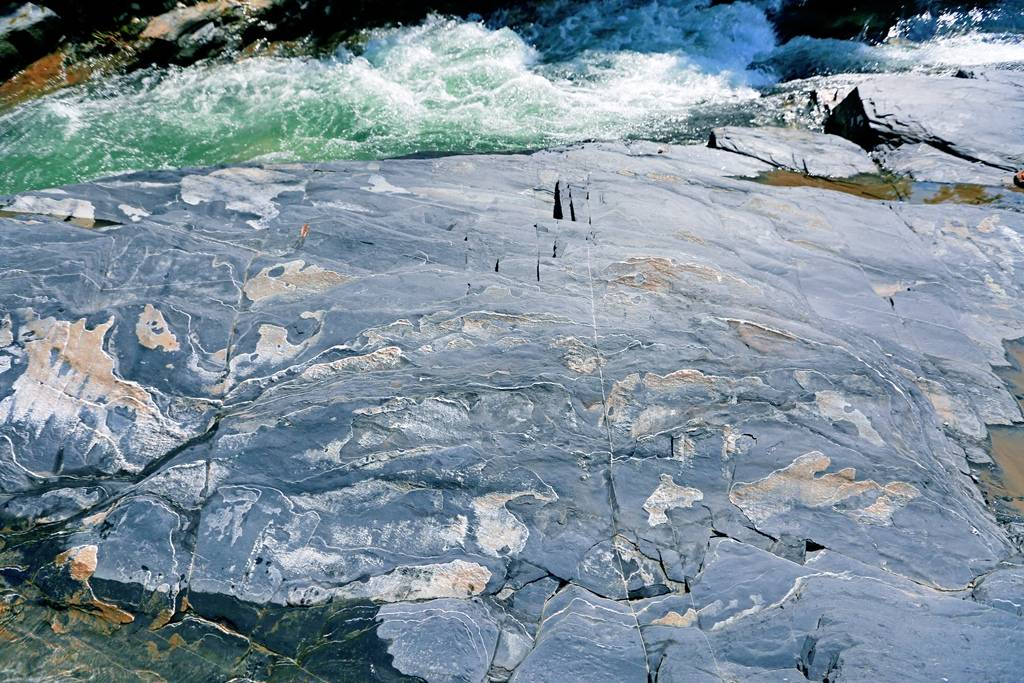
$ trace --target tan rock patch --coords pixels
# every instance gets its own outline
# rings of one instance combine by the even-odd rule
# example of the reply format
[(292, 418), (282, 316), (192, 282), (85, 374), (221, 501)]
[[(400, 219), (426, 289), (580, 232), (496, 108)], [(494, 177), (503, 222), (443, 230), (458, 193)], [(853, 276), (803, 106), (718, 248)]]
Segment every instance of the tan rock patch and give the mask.
[(485, 338), (517, 331), (525, 328), (529, 328), (560, 320), (558, 317), (544, 314), (510, 314), (487, 311), (477, 311), (437, 324), (442, 329), (452, 329), (455, 323), (459, 324), (461, 331), (468, 335), (478, 338)]
[(504, 554), (516, 555), (524, 548), (529, 535), (528, 527), (505, 507), (508, 502), (524, 496), (531, 496), (543, 501), (551, 501), (555, 499), (554, 494), (545, 494), (532, 491), (519, 491), (510, 493), (494, 492), (473, 499), (472, 505), (476, 518), (475, 536), (478, 544), (486, 554), (496, 557)]
[(661, 482), (644, 503), (643, 509), (649, 514), (648, 523), (653, 527), (668, 522), (667, 511), (676, 508), (691, 508), (695, 502), (703, 501), (704, 495), (700, 490), (695, 488), (677, 485), (670, 474), (660, 474)]
[(180, 347), (176, 337), (169, 327), (161, 311), (151, 304), (147, 303), (138, 318), (135, 329), (136, 335), (140, 344), (145, 347), (152, 350), (160, 348), (165, 352), (171, 352), (178, 351)]
[(593, 374), (603, 363), (599, 355), (593, 347), (576, 337), (567, 336), (556, 339), (553, 344), (554, 348), (565, 349), (561, 360), (572, 371), (581, 374)]
[[(265, 322), (259, 326), (257, 331), (259, 336), (252, 353), (241, 353), (231, 358), (231, 372), (233, 376), (245, 376), (262, 366), (289, 361), (297, 356), (319, 338), (320, 331), (297, 344), (293, 344), (289, 341), (287, 328)], [(301, 319), (313, 319), (323, 323), (324, 311), (308, 312), (300, 314)]]
[(288, 360), (296, 356), (302, 350), (303, 346), (289, 343), (286, 328), (270, 324), (261, 324), (258, 330), (259, 336), (256, 346), (256, 354), (264, 362)]
[(700, 400), (717, 401), (735, 395), (739, 390), (756, 391), (765, 385), (758, 376), (734, 378), (706, 374), (699, 370), (691, 368), (685, 368), (665, 375), (632, 373), (613, 384), (607, 395), (608, 421), (614, 425), (630, 424), (632, 436), (639, 437), (675, 426), (677, 419), (685, 413), (685, 409), (655, 404), (651, 405), (651, 400), (638, 400), (638, 394), (644, 389), (656, 392), (672, 392), (677, 390), (697, 388), (708, 394)]
[[(122, 379), (115, 374), (115, 359), (105, 351), (103, 343), (106, 334), (114, 324), (114, 317), (89, 329), (84, 318), (72, 323), (51, 318), (41, 319), (31, 318), (23, 326), (24, 346), (28, 359), (26, 371), (13, 383), (13, 393), (0, 402), (0, 419), (30, 425), (39, 430), (48, 425), (60, 428), (67, 437), (88, 441), (87, 448), (97, 445), (119, 454), (117, 443), (121, 435), (113, 433), (107, 423), (108, 413), (117, 408), (127, 409), (133, 415), (129, 434), (133, 444), (150, 451), (161, 451), (173, 447), (185, 436), (180, 427), (163, 417), (150, 394), (139, 384)], [(117, 466), (130, 470), (135, 466), (118, 459)], [(90, 413), (93, 417), (87, 422), (82, 419), (83, 413)]]
[(701, 263), (689, 262), (678, 262), (670, 258), (649, 256), (629, 257), (625, 261), (611, 264), (605, 271), (606, 280), (614, 284), (654, 292), (662, 292), (670, 290), (675, 282), (687, 276), (691, 276), (708, 283), (715, 284), (747, 285), (743, 280)]
[(815, 394), (815, 403), (819, 413), (829, 419), (835, 421), (847, 421), (852, 423), (857, 429), (859, 435), (876, 446), (885, 444), (882, 438), (872, 425), (869, 419), (858, 409), (852, 406), (843, 394), (835, 391), (820, 391)]
[(348, 357), (327, 363), (314, 364), (307, 368), (300, 376), (304, 379), (314, 381), (349, 372), (364, 372), (397, 368), (407, 361), (398, 347), (390, 346), (366, 354)]
[(442, 598), (465, 598), (482, 593), (491, 577), (491, 571), (485, 566), (463, 560), (455, 560), (445, 563), (398, 567), (387, 574), (372, 577), (366, 581), (350, 584), (337, 590), (339, 596), (353, 598), (366, 598), (378, 602), (393, 602)]
[(903, 373), (914, 381), (927, 398), (943, 423), (962, 433), (977, 439), (982, 439), (986, 436), (987, 430), (982, 420), (976, 414), (968, 402), (962, 397), (951, 394), (939, 383), (915, 375), (909, 372)]
[(98, 556), (98, 547), (94, 545), (84, 545), (71, 548), (59, 554), (55, 559), (55, 563), (59, 566), (69, 565), (70, 574), (73, 579), (84, 582), (91, 578), (97, 567)]
[(282, 295), (297, 296), (321, 292), (349, 281), (351, 277), (312, 264), (308, 265), (300, 259), (273, 266), (268, 266), (247, 281), (243, 288), (247, 297), (254, 302)]
[(683, 614), (675, 611), (670, 611), (665, 615), (650, 622), (655, 625), (660, 625), (676, 627), (688, 627), (694, 625), (699, 617), (697, 613), (692, 607)]
[(657, 257), (631, 257), (620, 263), (612, 264), (608, 269), (608, 275), (611, 282), (615, 284), (656, 292), (666, 291), (670, 288), (672, 283), (678, 276), (678, 271), (671, 259)]
[[(763, 523), (778, 515), (787, 513), (797, 505), (815, 508), (832, 507), (859, 522), (886, 525), (891, 524), (893, 514), (919, 495), (919, 491), (909, 483), (896, 481), (883, 485), (871, 480), (857, 481), (855, 468), (845, 468), (837, 472), (815, 476), (829, 467), (831, 460), (820, 451), (812, 451), (796, 458), (789, 466), (775, 471), (756, 482), (735, 484), (730, 491), (730, 501), (742, 510), (747, 517), (757, 524)], [(861, 496), (874, 496), (861, 507), (853, 506), (840, 510), (834, 506)]]
[(729, 319), (728, 323), (736, 332), (744, 344), (753, 349), (762, 353), (777, 353), (796, 342), (797, 338), (786, 332), (748, 321)]

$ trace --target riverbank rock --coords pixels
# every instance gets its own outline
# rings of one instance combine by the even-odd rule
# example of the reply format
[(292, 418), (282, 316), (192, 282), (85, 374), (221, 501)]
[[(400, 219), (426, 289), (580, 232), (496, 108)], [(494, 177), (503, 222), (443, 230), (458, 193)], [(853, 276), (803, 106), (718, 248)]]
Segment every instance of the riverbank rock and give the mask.
[(839, 136), (794, 129), (724, 127), (713, 129), (707, 146), (752, 157), (776, 167), (820, 177), (842, 178), (863, 174), (877, 173), (877, 168), (865, 151), (857, 145)]
[(278, 11), (290, 4), (290, 0), (212, 0), (178, 8), (152, 18), (139, 36), (140, 40), (148, 43), (148, 49), (156, 58), (175, 62), (190, 63), (218, 51), (240, 48), (253, 29), (273, 30), (274, 26), (263, 21), (267, 15)]
[(997, 174), (1006, 185), (1015, 171), (1024, 165), (1024, 140), (1007, 132), (1024, 128), (1024, 76), (1014, 72), (999, 71), (979, 74), (966, 78), (914, 75), (884, 75), (865, 80), (838, 102), (830, 112), (825, 124), (825, 132), (840, 135), (868, 149), (880, 149), (882, 161), (894, 172), (912, 174), (916, 179), (943, 182), (990, 182)]
[(0, 669), (11, 678), (87, 670), (94, 680), (126, 680), (140, 670), (170, 679), (530, 681), (582, 676), (592, 681), (789, 680), (1016, 680), (1023, 665), (1024, 635), (1016, 605), (1020, 547), (983, 498), (965, 453), (987, 448), (986, 425), (1021, 423), (1020, 408), (992, 366), (1006, 366), (1002, 340), (1024, 336), (1023, 218), (1010, 194), (979, 205), (869, 199), (815, 187), (776, 187), (757, 181), (776, 167), (745, 151), (829, 166), (813, 150), (850, 149), (833, 138), (730, 132), (737, 151), (648, 143), (583, 145), (534, 153), (144, 172), (8, 198), (0, 210), (0, 510)]
[(31, 3), (25, 3), (5, 13), (0, 9), (0, 81), (7, 79), (18, 70), (51, 50), (51, 46), (56, 40), (60, 27), (60, 20), (57, 14), (50, 9)]

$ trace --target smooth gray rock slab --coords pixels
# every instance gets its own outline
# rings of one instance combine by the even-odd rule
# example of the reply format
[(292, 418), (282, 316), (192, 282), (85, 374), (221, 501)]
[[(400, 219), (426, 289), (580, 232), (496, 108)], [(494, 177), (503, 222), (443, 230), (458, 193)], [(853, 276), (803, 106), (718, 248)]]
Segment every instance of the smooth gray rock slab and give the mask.
[(838, 134), (866, 147), (873, 147), (882, 142), (893, 144), (925, 143), (958, 157), (1006, 171), (1015, 172), (1024, 166), (1024, 139), (1014, 132), (1024, 129), (1024, 76), (1014, 72), (999, 72), (999, 78), (960, 78), (905, 74), (877, 76), (860, 83), (831, 111), (824, 131)]
[(1005, 171), (982, 163), (970, 161), (951, 155), (925, 143), (908, 143), (894, 148), (882, 147), (875, 153), (880, 163), (886, 170), (896, 174), (906, 175), (916, 180), (945, 183), (966, 183), (993, 186), (1005, 186), (1011, 182), (1011, 174)]
[[(637, 143), (584, 145), (529, 154), (237, 167), (142, 173), (4, 199), (0, 216), (0, 434), (1, 588), (22, 609), (9, 624), (54, 639), (21, 643), (0, 662), (24, 678), (35, 660), (62, 676), (74, 666), (155, 670), (168, 679), (209, 659), (229, 678), (395, 680), (778, 680), (795, 678), (1015, 680), (1024, 646), (1018, 615), (993, 605), (1013, 595), (994, 578), (1019, 556), (1018, 540), (983, 500), (965, 453), (987, 449), (987, 425), (1021, 423), (1020, 408), (992, 366), (1006, 365), (1004, 340), (1024, 336), (1024, 218), (1011, 204), (929, 205), (870, 200), (815, 188), (776, 188), (752, 181), (772, 164), (718, 149)], [(100, 664), (89, 648), (47, 650), (63, 630), (115, 658)], [(962, 633), (970, 646), (951, 654)]]
[(569, 679), (593, 681), (594, 683), (618, 681), (644, 681), (647, 677), (644, 646), (639, 636), (634, 616), (629, 606), (601, 598), (581, 588), (571, 587), (561, 592), (548, 602), (535, 648), (516, 671), (511, 680), (515, 683), (531, 681), (555, 683)]
[(376, 635), (389, 642), (388, 651), (392, 655), (395, 668), (406, 674), (413, 675), (432, 683), (472, 683), (484, 680), (491, 663), (498, 640), (498, 629), (489, 611), (478, 602), (447, 599), (440, 599), (417, 603), (397, 603), (383, 606), (376, 616), (381, 622)]
[[(967, 599), (965, 595), (936, 593), (911, 582), (887, 577), (885, 573), (858, 567), (856, 562), (823, 550), (803, 567), (812, 572), (794, 581), (790, 590), (780, 601), (764, 605), (744, 618), (709, 634), (720, 660), (731, 661), (737, 648), (748, 654), (756, 650), (762, 671), (776, 666), (780, 675), (794, 658), (810, 680), (870, 681), (899, 679), (917, 681), (965, 678), (1010, 681), (1017, 675), (1014, 657), (1007, 658), (1004, 651), (1016, 641), (1020, 618)], [(918, 646), (923, 640), (932, 643), (964, 642), (965, 651), (972, 652), (967, 660), (954, 663), (938, 649), (927, 652)], [(763, 569), (769, 576), (780, 560), (766, 554)], [(753, 631), (762, 633), (762, 646), (754, 645)], [(734, 631), (741, 622), (744, 636), (734, 641)], [(821, 597), (830, 594), (829, 603)]]
[(1017, 566), (998, 569), (982, 578), (975, 587), (973, 593), (975, 600), (1018, 616), (1024, 616), (1024, 567)]
[(860, 174), (876, 173), (877, 169), (869, 156), (856, 144), (838, 136), (793, 129), (723, 127), (712, 130), (708, 146), (752, 157), (776, 167), (822, 177), (843, 178)]

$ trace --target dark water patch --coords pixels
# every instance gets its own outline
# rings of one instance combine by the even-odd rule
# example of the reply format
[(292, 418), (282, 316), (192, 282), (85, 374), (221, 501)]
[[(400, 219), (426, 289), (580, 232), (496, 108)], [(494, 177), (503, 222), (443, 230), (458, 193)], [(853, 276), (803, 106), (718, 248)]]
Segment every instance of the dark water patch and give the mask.
[[(136, 612), (132, 621), (112, 621), (91, 607), (59, 602), (29, 581), (9, 582), (0, 577), (0, 680), (29, 680), (44, 671), (50, 679), (105, 682), (132, 681), (211, 681), (218, 680), (388, 682), (420, 680), (399, 674), (393, 667), (385, 643), (376, 637), (376, 604), (329, 604), (313, 607), (258, 606), (226, 599), (215, 608), (187, 606), (169, 619)], [(220, 613), (228, 609), (238, 623)], [(205, 596), (194, 596), (202, 606)]]
[[(978, 478), (986, 498), (999, 515), (1018, 520), (1024, 517), (1024, 424), (1010, 425), (989, 425), (990, 454), (994, 464), (980, 470)], [(1003, 342), (1008, 365), (995, 368), (996, 373), (1004, 382), (1024, 411), (1024, 339)]]
[(0, 677), (4, 680), (28, 680), (44, 671), (52, 680), (101, 681), (183, 681), (228, 680), (235, 677), (268, 681), (273, 672), (273, 658), (260, 651), (251, 651), (248, 641), (232, 637), (211, 624), (192, 619), (152, 630), (147, 619), (138, 619), (126, 624), (111, 624), (90, 611), (49, 602), (31, 585), (26, 584), (15, 588), (0, 588), (0, 641), (17, 642), (17, 647), (0, 647)]
[(911, 196), (905, 201), (931, 205), (950, 203), (968, 205), (990, 205), (995, 207), (1024, 208), (1024, 191), (1010, 185), (996, 186), (967, 183), (942, 183), (913, 181), (911, 185)]
[(982, 185), (975, 185), (963, 182), (959, 182), (953, 185), (942, 185), (936, 190), (934, 195), (923, 200), (925, 204), (942, 204), (949, 202), (956, 204), (990, 204), (996, 200), (995, 196), (988, 194), (988, 189)]
[(988, 204), (996, 201), (997, 196), (989, 194), (988, 188), (974, 184), (959, 183), (952, 185), (941, 185), (934, 194), (922, 200), (926, 204), (952, 203), (971, 204)]
[(969, 183), (943, 183), (915, 181), (907, 177), (887, 174), (860, 174), (840, 179), (814, 176), (786, 169), (774, 169), (746, 179), (757, 183), (775, 187), (806, 187), (839, 192), (863, 198), (884, 201), (893, 201), (930, 205), (947, 203), (973, 205), (1024, 205), (1024, 194), (1009, 187), (994, 187)]
[(1024, 339), (1003, 342), (1009, 364), (1010, 365), (996, 368), (996, 373), (1007, 385), (1019, 403), (1024, 403)]
[[(76, 577), (65, 559), (68, 541), (65, 535), (34, 530), (6, 544), (0, 534), (0, 680), (33, 680), (41, 671), (54, 680), (98, 681), (211, 681), (218, 680), (384, 682), (414, 681), (393, 668), (387, 644), (376, 635), (378, 605), (367, 601), (328, 601), (302, 606), (251, 603), (225, 594), (190, 591), (187, 587), (171, 601), (166, 592), (146, 590), (139, 584), (100, 579), (88, 567)], [(261, 558), (259, 568), (269, 567), (271, 562)]]
[(906, 200), (911, 194), (911, 181), (905, 178), (875, 174), (861, 174), (841, 179), (819, 177), (784, 169), (775, 169), (748, 179), (757, 183), (775, 187), (805, 187), (840, 192), (867, 199), (897, 201)]
[(990, 498), (996, 498), (1003, 504), (1012, 508), (1016, 516), (1024, 516), (1024, 428), (1017, 426), (989, 426), (989, 432), (991, 443), (991, 455), (995, 463), (995, 467), (983, 473), (981, 478), (985, 485)]

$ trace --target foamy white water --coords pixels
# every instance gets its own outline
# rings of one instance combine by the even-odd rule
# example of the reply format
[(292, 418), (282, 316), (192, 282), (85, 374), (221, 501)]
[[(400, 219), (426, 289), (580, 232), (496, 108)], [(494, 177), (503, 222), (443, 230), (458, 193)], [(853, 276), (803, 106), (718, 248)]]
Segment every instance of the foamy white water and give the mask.
[[(556, 0), (543, 8), (536, 21), (513, 30), (496, 18), (488, 23), (432, 17), (419, 26), (376, 30), (358, 55), (342, 51), (330, 59), (258, 58), (233, 63), (149, 71), (59, 92), (0, 115), (0, 193), (64, 183), (127, 170), (235, 162), (258, 158), (305, 160), (385, 157), (425, 151), (492, 151), (522, 149), (581, 140), (651, 137), (685, 138), (694, 112), (713, 120), (715, 111), (731, 112), (761, 97), (761, 89), (783, 78), (850, 71), (883, 71), (1024, 62), (1019, 11), (918, 17), (895, 27), (884, 45), (800, 38), (779, 47), (761, 4), (743, 2), (712, 6), (705, 0), (595, 0), (585, 3)], [(1019, 9), (1021, 0), (1004, 4)]]

